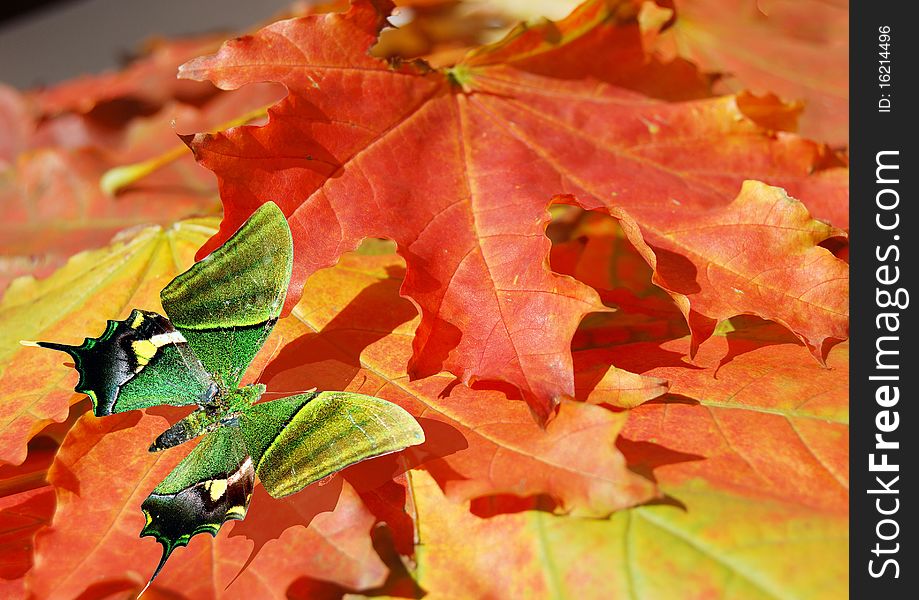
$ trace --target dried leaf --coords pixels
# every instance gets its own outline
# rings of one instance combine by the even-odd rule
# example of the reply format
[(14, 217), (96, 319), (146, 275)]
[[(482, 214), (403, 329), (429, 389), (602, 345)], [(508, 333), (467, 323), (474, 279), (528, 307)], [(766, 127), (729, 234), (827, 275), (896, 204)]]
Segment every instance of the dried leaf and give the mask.
[(514, 595), (535, 596), (698, 598), (722, 595), (726, 589), (743, 598), (803, 597), (832, 599), (846, 594), (848, 554), (847, 348), (840, 344), (829, 355), (830, 370), (807, 361), (807, 351), (776, 328), (752, 328), (713, 338), (702, 347), (694, 365), (679, 361), (689, 345), (688, 338), (666, 343), (629, 344), (608, 349), (612, 357), (630, 369), (672, 379), (671, 395), (632, 410), (619, 444), (633, 468), (653, 475), (666, 495), (664, 501), (622, 511), (605, 520), (553, 516), (535, 503), (512, 512), (501, 506), (476, 516), (444, 497), (427, 475), (412, 471), (411, 478), (420, 541), (416, 575), (422, 588), (436, 597), (485, 597), (513, 591)]

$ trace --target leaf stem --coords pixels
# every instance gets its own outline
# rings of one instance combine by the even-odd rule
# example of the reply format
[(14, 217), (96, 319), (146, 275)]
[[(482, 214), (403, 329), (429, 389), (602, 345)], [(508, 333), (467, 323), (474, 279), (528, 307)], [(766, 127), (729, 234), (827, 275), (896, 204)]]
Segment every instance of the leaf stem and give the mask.
[(470, 82), (473, 80), (473, 72), (467, 65), (459, 64), (444, 70), (447, 77), (452, 84), (461, 88), (466, 94), (471, 92)]
[[(100, 188), (107, 196), (113, 196), (126, 187), (136, 182), (183, 157), (189, 149), (184, 143), (179, 144), (163, 153), (144, 161), (114, 167), (105, 172), (100, 179)], [(271, 105), (267, 105), (251, 111), (211, 129), (208, 133), (215, 133), (248, 123), (254, 120), (264, 117)]]
[(100, 179), (100, 188), (107, 196), (113, 196), (124, 188), (182, 157), (188, 148), (182, 144), (148, 160), (132, 164), (115, 167), (105, 172)]

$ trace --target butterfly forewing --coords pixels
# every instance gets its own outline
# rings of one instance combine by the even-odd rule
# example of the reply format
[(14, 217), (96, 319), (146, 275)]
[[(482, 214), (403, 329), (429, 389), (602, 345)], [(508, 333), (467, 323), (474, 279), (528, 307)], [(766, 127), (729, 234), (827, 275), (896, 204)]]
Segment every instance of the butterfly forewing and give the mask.
[(252, 456), (259, 479), (271, 496), (281, 497), (297, 492), (307, 485), (361, 460), (401, 450), (424, 442), (424, 433), (413, 417), (399, 406), (379, 398), (346, 392), (313, 392), (257, 404), (241, 415), (239, 422), (248, 450)]
[(212, 378), (191, 351), (184, 337), (167, 318), (153, 312), (134, 309), (124, 321), (109, 321), (105, 332), (97, 338), (86, 338), (80, 346), (72, 346), (50, 342), (37, 342), (37, 345), (66, 352), (72, 356), (80, 378), (75, 390), (91, 397), (96, 417), (158, 405), (182, 406), (198, 402), (213, 383)]
[(281, 210), (272, 202), (261, 206), (225, 244), (173, 280), (161, 293), (162, 304), (171, 321), (182, 333), (207, 370), (212, 373), (225, 391), (235, 389), (248, 366), (267, 338), (281, 312), (292, 269), (293, 245), (289, 228)]

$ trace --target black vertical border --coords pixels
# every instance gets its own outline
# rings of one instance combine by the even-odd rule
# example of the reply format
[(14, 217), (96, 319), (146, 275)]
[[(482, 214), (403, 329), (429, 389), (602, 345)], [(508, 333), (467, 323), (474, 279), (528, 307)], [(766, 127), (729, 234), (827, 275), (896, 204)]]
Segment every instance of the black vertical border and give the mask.
[[(915, 115), (919, 107), (916, 82), (919, 53), (916, 42), (919, 29), (907, 13), (915, 10), (915, 3), (899, 0), (852, 0), (850, 7), (850, 264), (851, 268), (850, 459), (850, 598), (886, 599), (915, 598), (919, 587), (919, 565), (914, 562), (919, 538), (914, 527), (915, 496), (908, 491), (917, 489), (914, 465), (919, 437), (915, 380), (919, 370), (912, 347), (917, 341), (913, 304), (919, 302), (919, 294), (915, 284), (919, 267), (919, 215), (915, 183), (919, 175), (919, 164), (916, 159), (919, 136)], [(899, 536), (887, 542), (878, 538), (876, 527), (882, 518), (875, 503), (880, 496), (868, 492), (877, 487), (876, 475), (888, 478), (890, 474), (869, 472), (869, 454), (883, 452), (875, 449), (876, 417), (883, 408), (874, 399), (879, 382), (868, 379), (875, 371), (876, 338), (885, 333), (876, 327), (876, 314), (890, 310), (876, 306), (876, 270), (882, 263), (876, 257), (876, 248), (885, 249), (891, 244), (898, 244), (901, 254), (899, 264), (901, 279), (897, 285), (910, 291), (910, 307), (900, 311), (899, 374), (900, 401), (895, 407), (900, 420), (896, 431), (884, 434), (887, 439), (900, 441), (900, 449), (886, 452), (891, 463), (899, 464), (898, 494), (899, 510), (888, 517), (898, 521)], [(876, 154), (882, 151), (899, 151), (899, 204), (900, 225), (896, 231), (883, 231), (876, 225), (875, 195), (886, 186), (875, 183)], [(879, 27), (890, 26), (891, 87), (884, 89), (879, 86)], [(888, 568), (884, 576), (877, 578), (868, 573), (870, 559), (878, 570), (886, 557), (899, 562), (899, 578), (893, 578), (894, 569)], [(899, 542), (899, 553), (876, 556), (872, 551), (877, 543), (890, 548)], [(881, 94), (890, 94), (890, 112), (879, 112)], [(888, 522), (882, 532), (888, 536), (894, 529)], [(885, 495), (883, 502), (892, 502), (893, 495)]]

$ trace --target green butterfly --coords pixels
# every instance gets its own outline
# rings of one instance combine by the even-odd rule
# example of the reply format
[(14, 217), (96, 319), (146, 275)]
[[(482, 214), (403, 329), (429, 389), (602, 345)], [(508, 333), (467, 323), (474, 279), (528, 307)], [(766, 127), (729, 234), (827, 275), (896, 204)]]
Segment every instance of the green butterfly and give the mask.
[(163, 432), (148, 449), (153, 453), (205, 435), (204, 439), (149, 495), (141, 507), (147, 520), (140, 537), (153, 536), (163, 547), (163, 555), (148, 585), (154, 580), (175, 548), (187, 545), (191, 537), (205, 531), (215, 536), (225, 521), (244, 519), (257, 476), (270, 495), (284, 497), (351, 464), (424, 442), (424, 433), (412, 416), (396, 405), (374, 397), (349, 392), (311, 392), (256, 404), (266, 388), (261, 383), (238, 387), (245, 370), (264, 343), (280, 315), (292, 270), (293, 244), (287, 221), (275, 203), (263, 204), (225, 244), (172, 280), (160, 294), (167, 317), (135, 308), (125, 321), (109, 321), (104, 333), (77, 346), (48, 342), (22, 342), (71, 354), (80, 377), (74, 390), (90, 396), (96, 417), (159, 405), (198, 405), (198, 409)]

